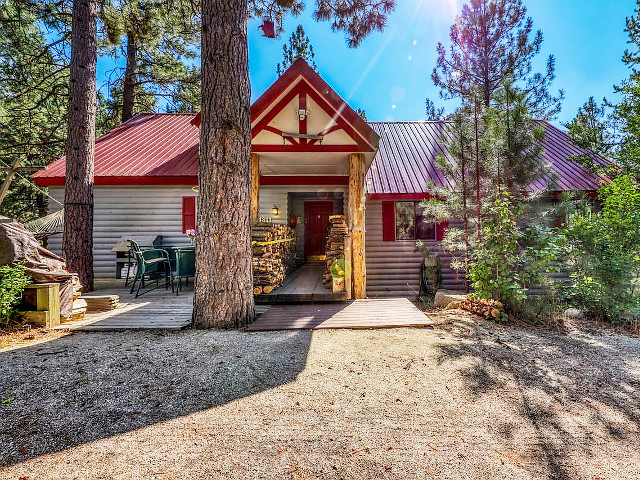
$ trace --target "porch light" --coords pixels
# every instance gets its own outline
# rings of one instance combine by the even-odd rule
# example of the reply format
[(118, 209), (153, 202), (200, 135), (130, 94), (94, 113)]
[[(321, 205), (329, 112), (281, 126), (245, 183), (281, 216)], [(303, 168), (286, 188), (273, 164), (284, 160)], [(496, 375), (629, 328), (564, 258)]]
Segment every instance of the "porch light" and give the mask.
[(274, 205), (272, 209), (272, 212), (273, 216), (278, 216), (279, 210), (277, 205)]
[(297, 109), (296, 112), (297, 116), (298, 116), (300, 121), (304, 121), (306, 117), (310, 115), (310, 111), (305, 109)]

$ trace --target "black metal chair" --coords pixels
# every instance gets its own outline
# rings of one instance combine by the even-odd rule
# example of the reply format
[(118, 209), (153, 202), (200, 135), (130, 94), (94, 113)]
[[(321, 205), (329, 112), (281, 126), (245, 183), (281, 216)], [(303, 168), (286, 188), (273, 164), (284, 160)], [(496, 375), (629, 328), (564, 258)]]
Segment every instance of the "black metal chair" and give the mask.
[[(131, 286), (130, 294), (136, 290), (135, 298), (154, 290), (163, 286), (167, 289), (171, 286), (172, 292), (174, 291), (173, 280), (173, 276), (169, 256), (166, 250), (150, 248), (142, 250), (135, 241), (129, 240), (131, 256), (136, 260), (136, 270), (135, 277)], [(146, 281), (153, 281), (154, 285), (150, 288), (147, 288)], [(161, 282), (162, 277), (165, 281)]]

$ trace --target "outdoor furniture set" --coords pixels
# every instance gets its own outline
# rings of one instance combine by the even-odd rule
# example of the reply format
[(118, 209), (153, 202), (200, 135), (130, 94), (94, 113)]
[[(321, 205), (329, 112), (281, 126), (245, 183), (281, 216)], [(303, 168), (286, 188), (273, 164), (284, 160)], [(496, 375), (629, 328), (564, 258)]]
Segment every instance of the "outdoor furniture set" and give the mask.
[[(158, 288), (165, 287), (166, 290), (171, 286), (172, 291), (178, 295), (182, 289), (183, 278), (188, 286), (188, 279), (195, 277), (195, 246), (178, 246), (140, 247), (136, 241), (129, 240), (130, 247), (128, 269), (125, 282), (125, 286), (131, 285), (130, 293), (135, 293), (136, 298)], [(134, 273), (130, 272), (133, 267)]]

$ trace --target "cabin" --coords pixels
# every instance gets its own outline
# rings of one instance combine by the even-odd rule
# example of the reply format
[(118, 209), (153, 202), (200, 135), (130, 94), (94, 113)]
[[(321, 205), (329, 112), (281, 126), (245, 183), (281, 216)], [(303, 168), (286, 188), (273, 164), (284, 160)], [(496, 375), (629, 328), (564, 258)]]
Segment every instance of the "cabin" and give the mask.
[[(415, 296), (419, 290), (420, 266), (424, 256), (415, 247), (419, 239), (430, 248), (437, 249), (446, 225), (425, 221), (418, 203), (430, 195), (427, 185), (449, 186), (448, 181), (436, 166), (436, 157), (449, 154), (441, 141), (447, 122), (429, 121), (399, 122), (365, 122), (303, 59), (298, 59), (252, 106), (252, 219), (291, 225), (297, 232), (296, 252), (300, 265), (323, 258), (330, 215), (346, 215), (352, 247), (353, 298), (400, 296)], [(162, 244), (181, 245), (190, 241), (185, 233), (197, 223), (196, 205), (200, 114), (140, 114), (97, 139), (95, 155), (94, 265), (96, 278), (119, 277), (114, 246), (123, 236), (132, 235), (151, 237), (162, 236)], [(584, 152), (572, 144), (566, 133), (546, 122), (540, 122), (545, 129), (544, 156), (557, 175), (552, 191), (573, 190), (596, 191), (605, 179), (569, 159)], [(62, 204), (64, 199), (65, 158), (61, 158), (48, 168), (32, 175), (37, 184), (49, 188), (50, 196)], [(463, 281), (449, 267), (449, 258), (442, 257), (442, 281), (445, 288), (456, 289)], [(49, 249), (61, 252), (61, 234), (49, 239)], [(57, 202), (50, 202), (52, 213), (61, 208)], [(541, 189), (546, 186), (541, 182), (530, 188)]]

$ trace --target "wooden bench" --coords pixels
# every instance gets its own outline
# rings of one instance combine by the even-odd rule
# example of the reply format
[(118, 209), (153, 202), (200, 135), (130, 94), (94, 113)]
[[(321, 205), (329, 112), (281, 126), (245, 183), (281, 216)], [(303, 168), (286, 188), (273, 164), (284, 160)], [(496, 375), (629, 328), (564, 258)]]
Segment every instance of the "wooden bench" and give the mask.
[[(60, 296), (58, 283), (43, 283), (41, 284), (32, 284), (27, 286), (23, 294), (23, 298), (31, 298), (35, 295), (35, 310), (23, 311), (17, 313), (22, 316), (25, 321), (50, 328), (60, 325)], [(27, 303), (34, 304), (33, 300)]]

